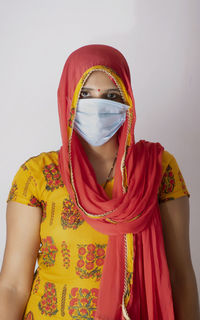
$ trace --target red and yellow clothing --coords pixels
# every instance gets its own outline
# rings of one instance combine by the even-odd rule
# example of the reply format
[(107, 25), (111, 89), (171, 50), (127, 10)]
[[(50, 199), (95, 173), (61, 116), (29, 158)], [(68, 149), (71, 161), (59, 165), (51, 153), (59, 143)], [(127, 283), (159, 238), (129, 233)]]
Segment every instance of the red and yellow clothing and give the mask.
[[(50, 318), (55, 319), (94, 319), (98, 293), (106, 251), (108, 236), (97, 231), (90, 226), (81, 216), (70, 197), (62, 180), (58, 165), (58, 151), (51, 151), (42, 153), (29, 159), (21, 165), (14, 178), (12, 184), (7, 201), (16, 201), (29, 206), (41, 207), (42, 211), (40, 232), (41, 246), (38, 255), (38, 267), (34, 275), (34, 279), (29, 299), (24, 314), (24, 319), (45, 320)], [(162, 180), (158, 194), (158, 201), (161, 202), (181, 197), (185, 195), (190, 196), (187, 189), (182, 175), (174, 156), (165, 150), (163, 153), (162, 164)], [(111, 199), (114, 178), (107, 183), (105, 191)]]

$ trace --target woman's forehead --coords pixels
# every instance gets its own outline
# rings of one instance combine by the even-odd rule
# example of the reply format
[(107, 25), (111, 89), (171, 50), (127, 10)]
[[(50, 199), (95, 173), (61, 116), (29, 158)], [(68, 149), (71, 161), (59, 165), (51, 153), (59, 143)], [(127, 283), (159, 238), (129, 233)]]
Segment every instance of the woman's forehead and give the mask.
[(103, 71), (99, 71), (94, 70), (96, 71), (91, 72), (84, 84), (96, 86), (101, 85), (106, 85), (107, 88), (108, 84), (111, 88), (116, 88), (117, 86), (112, 76)]

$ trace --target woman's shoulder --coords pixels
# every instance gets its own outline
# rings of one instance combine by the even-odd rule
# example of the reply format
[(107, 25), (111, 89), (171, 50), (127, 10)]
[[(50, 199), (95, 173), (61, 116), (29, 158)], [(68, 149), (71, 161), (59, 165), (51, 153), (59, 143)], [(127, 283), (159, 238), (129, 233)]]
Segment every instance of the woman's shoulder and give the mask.
[(165, 173), (167, 169), (168, 171), (172, 169), (174, 171), (180, 172), (179, 161), (177, 162), (176, 156), (172, 153), (167, 150), (163, 150), (162, 157), (162, 172)]
[(59, 150), (55, 151), (54, 150), (52, 151), (45, 151), (40, 153), (36, 155), (34, 155), (25, 160), (21, 165), (21, 168), (25, 170), (29, 170), (30, 171), (35, 172), (43, 170), (47, 166), (57, 167), (58, 165), (58, 154)]
[(37, 163), (39, 165), (44, 163), (45, 162), (54, 161), (52, 162), (58, 163), (58, 154), (59, 150), (56, 151), (52, 150), (54, 151), (50, 150), (52, 151), (45, 151), (38, 154), (32, 156), (26, 159), (23, 164), (26, 165), (35, 164)]
[(154, 155), (153, 150), (158, 150), (159, 154), (161, 149), (162, 151), (162, 170), (164, 173), (166, 169), (170, 162), (176, 162), (174, 155), (167, 150), (166, 150), (164, 146), (158, 142), (149, 141), (149, 140), (142, 139), (136, 142), (137, 149), (136, 150), (140, 149), (142, 147), (147, 150), (150, 150), (149, 154)]
[(165, 149), (162, 154), (162, 180), (159, 189), (159, 202), (162, 202), (180, 197), (187, 195), (189, 197), (190, 197), (190, 193), (189, 193), (183, 176), (179, 165), (174, 155)]
[(24, 175), (28, 177), (34, 181), (36, 185), (41, 187), (48, 181), (54, 179), (52, 180), (58, 179), (55, 177), (59, 176), (59, 180), (61, 179), (60, 174), (60, 172), (58, 162), (58, 154), (59, 150), (55, 151), (45, 151), (33, 156), (32, 156), (25, 161), (20, 167), (19, 172), (19, 176), (23, 177)]
[(59, 185), (63, 185), (59, 172), (58, 161), (58, 151), (52, 151), (42, 152), (36, 155), (30, 157), (21, 164), (15, 174), (12, 183), (7, 201), (12, 200), (18, 201), (30, 205), (38, 205), (38, 201), (41, 199), (43, 190), (48, 186), (52, 189), (55, 183), (55, 188)]
[(170, 162), (173, 162), (171, 161), (176, 160), (173, 154), (168, 151), (164, 149), (162, 155), (162, 168), (164, 173), (166, 169)]
[(36, 155), (34, 155), (28, 158), (23, 162), (21, 163), (16, 171), (14, 178), (15, 179), (13, 180), (18, 182), (18, 184), (22, 184), (26, 182), (25, 181), (29, 183), (30, 181), (36, 185), (40, 185), (46, 180), (47, 180), (50, 174), (54, 176), (59, 173), (58, 158), (58, 154), (59, 150), (55, 151), (50, 151), (42, 152)]

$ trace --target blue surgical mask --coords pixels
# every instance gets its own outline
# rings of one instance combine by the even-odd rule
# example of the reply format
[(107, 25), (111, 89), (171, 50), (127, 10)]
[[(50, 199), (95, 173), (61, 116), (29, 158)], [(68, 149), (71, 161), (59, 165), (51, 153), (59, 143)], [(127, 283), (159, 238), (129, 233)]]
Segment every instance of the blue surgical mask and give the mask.
[(82, 98), (84, 99), (79, 99), (77, 107), (75, 120), (74, 123), (74, 128), (80, 136), (90, 144), (94, 146), (99, 146), (105, 144), (118, 130), (126, 120), (126, 112), (129, 108), (129, 106), (125, 104), (118, 102), (106, 99), (98, 98)]

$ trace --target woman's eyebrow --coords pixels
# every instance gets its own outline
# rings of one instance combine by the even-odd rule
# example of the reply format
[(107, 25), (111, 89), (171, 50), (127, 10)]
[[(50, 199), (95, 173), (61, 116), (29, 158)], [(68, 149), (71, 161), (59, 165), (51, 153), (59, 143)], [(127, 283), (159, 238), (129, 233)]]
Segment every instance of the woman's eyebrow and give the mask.
[[(110, 90), (114, 91), (118, 91), (119, 93), (119, 89), (111, 88), (110, 89), (102, 90), (103, 91), (112, 91)], [(95, 90), (97, 89), (85, 87), (82, 87), (82, 89), (91, 90)]]

